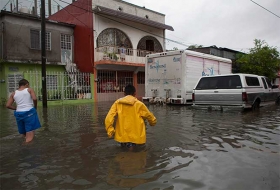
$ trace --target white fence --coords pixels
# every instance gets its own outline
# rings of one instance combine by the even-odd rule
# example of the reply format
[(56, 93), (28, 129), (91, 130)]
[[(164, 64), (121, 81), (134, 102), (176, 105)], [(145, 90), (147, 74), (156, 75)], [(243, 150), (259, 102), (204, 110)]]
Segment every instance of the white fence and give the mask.
[[(56, 72), (46, 71), (46, 76), (47, 100), (56, 100), (79, 99), (92, 99), (92, 90), (90, 82), (92, 77), (90, 73), (70, 72)], [(10, 93), (18, 88), (18, 81), (23, 78), (27, 79), (30, 83), (30, 87), (34, 90), (39, 100), (43, 99), (42, 98), (42, 76), (41, 71), (28, 71), (19, 76), (19, 74), (9, 75), (9, 81), (13, 81), (10, 84), (8, 81), (8, 92)], [(13, 78), (14, 75), (14, 80)]]

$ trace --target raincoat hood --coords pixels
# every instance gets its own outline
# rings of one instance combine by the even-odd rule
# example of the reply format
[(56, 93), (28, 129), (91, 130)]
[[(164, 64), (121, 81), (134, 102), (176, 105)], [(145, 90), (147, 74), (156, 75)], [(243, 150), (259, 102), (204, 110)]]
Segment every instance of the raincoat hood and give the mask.
[(118, 103), (132, 105), (136, 104), (134, 103), (137, 102), (137, 98), (135, 98), (135, 97), (131, 95), (128, 95), (124, 97), (119, 99)]

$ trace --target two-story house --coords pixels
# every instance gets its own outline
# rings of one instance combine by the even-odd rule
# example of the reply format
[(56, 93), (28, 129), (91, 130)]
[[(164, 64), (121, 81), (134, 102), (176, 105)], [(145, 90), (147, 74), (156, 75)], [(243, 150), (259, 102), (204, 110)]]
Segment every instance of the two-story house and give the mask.
[[(0, 84), (1, 90), (0, 95), (2, 100), (7, 99), (10, 93), (14, 91), (18, 86), (18, 82), (21, 78), (26, 77), (28, 72), (36, 73), (37, 72), (41, 74), (41, 20), (39, 16), (31, 14), (28, 12), (20, 12), (4, 11), (2, 10), (0, 14), (1, 27), (0, 40)], [(69, 63), (72, 63), (73, 51), (72, 53), (73, 45), (73, 34), (75, 25), (71, 24), (48, 20), (46, 20), (46, 52), (47, 58), (46, 67), (47, 71), (59, 72), (60, 71), (64, 72), (67, 64), (67, 58)], [(58, 80), (59, 80), (57, 75), (47, 75), (47, 85), (52, 91), (56, 89)], [(30, 85), (40, 91), (41, 87), (41, 75), (30, 75), (29, 79), (34, 80)], [(31, 79), (33, 77), (38, 77), (36, 78)]]
[(137, 97), (143, 97), (145, 90), (144, 85), (145, 55), (152, 53), (165, 51), (165, 30), (174, 30), (171, 26), (165, 24), (165, 15), (154, 11), (119, 0), (78, 0), (50, 16), (49, 19), (76, 25), (74, 30), (75, 46), (75, 50), (74, 61), (79, 69), (84, 72), (93, 72), (95, 80), (94, 91), (94, 97), (95, 101), (111, 101), (123, 96), (123, 89), (127, 83), (134, 84), (137, 90)]

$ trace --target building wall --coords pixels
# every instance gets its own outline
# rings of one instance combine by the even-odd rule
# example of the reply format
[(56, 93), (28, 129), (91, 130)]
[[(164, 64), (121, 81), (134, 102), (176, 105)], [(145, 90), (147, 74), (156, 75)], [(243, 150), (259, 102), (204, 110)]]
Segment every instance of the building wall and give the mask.
[[(126, 24), (121, 24), (112, 20), (103, 17), (98, 15), (95, 15), (94, 20), (94, 30), (95, 28), (94, 36), (95, 44), (94, 42), (94, 47), (95, 49), (97, 44), (96, 41), (98, 36), (104, 29), (111, 28), (115, 28), (119, 29), (125, 33), (128, 36), (132, 43), (133, 49), (137, 49), (137, 46), (141, 38), (145, 37), (146, 36), (153, 36), (159, 41), (163, 48), (163, 52), (164, 50), (165, 52), (164, 39), (158, 36), (164, 36), (164, 30), (151, 27), (150, 27), (146, 25), (135, 23), (129, 21), (121, 20), (114, 18), (114, 20), (120, 21)], [(143, 30), (148, 31), (153, 34), (147, 33), (140, 30), (134, 28), (138, 28)], [(152, 35), (152, 34), (158, 35), (156, 36)], [(134, 26), (132, 27), (129, 26)]]
[(145, 18), (146, 15), (148, 15), (149, 19), (160, 23), (165, 23), (165, 15), (148, 9), (125, 2), (117, 0), (106, 1), (104, 0), (93, 0), (93, 8), (97, 5), (101, 6), (115, 10), (119, 10), (118, 9), (120, 6), (122, 8), (122, 12)]
[(210, 48), (210, 54), (213, 55), (217, 56), (222, 57), (221, 51), (218, 49), (214, 48)]
[[(18, 17), (10, 16), (11, 15), (6, 15), (1, 18), (1, 22), (4, 22), (5, 27), (4, 36), (4, 59), (9, 60), (24, 62), (41, 62), (41, 50), (37, 50), (31, 49), (30, 29), (36, 29), (41, 30), (41, 23), (39, 20), (35, 20)], [(73, 28), (50, 23), (46, 23), (46, 31), (51, 32), (51, 50), (46, 52), (47, 62), (61, 63), (61, 60), (60, 33), (66, 34), (73, 35)]]
[(74, 45), (74, 61), (77, 65), (78, 69), (82, 72), (93, 72), (93, 58), (94, 54), (93, 43), (93, 23), (92, 4), (92, 0), (79, 0), (72, 3), (74, 5), (69, 5), (60, 11), (50, 16), (49, 19), (76, 25), (74, 35), (75, 40)]
[[(5, 100), (5, 102), (8, 98), (9, 93), (8, 90), (8, 76), (11, 75), (17, 75), (19, 74), (23, 76), (25, 75), (23, 74), (29, 71), (36, 71), (41, 72), (42, 69), (40, 64), (34, 64), (18, 63), (14, 63), (2, 62), (0, 68), (0, 95), (1, 100)], [(64, 66), (50, 65), (46, 65), (46, 69), (47, 71), (64, 72), (65, 70)], [(34, 84), (30, 84), (30, 88), (34, 88)], [(41, 86), (41, 81), (39, 81), (38, 82)], [(5, 81), (1, 82), (3, 79)]]
[(236, 60), (236, 53), (234, 52), (232, 52), (221, 50), (221, 57), (222, 57), (234, 60), (235, 58)]

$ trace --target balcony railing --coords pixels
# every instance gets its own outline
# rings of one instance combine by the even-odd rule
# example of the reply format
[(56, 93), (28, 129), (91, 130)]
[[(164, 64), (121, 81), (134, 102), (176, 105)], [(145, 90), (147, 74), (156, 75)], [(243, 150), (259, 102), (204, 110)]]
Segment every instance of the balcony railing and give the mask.
[(126, 48), (115, 46), (103, 46), (105, 47), (100, 47), (95, 49), (95, 59), (94, 61), (106, 60), (119, 61), (137, 63), (145, 63), (145, 56), (149, 54), (155, 53), (155, 52), (144, 50), (128, 48)]

